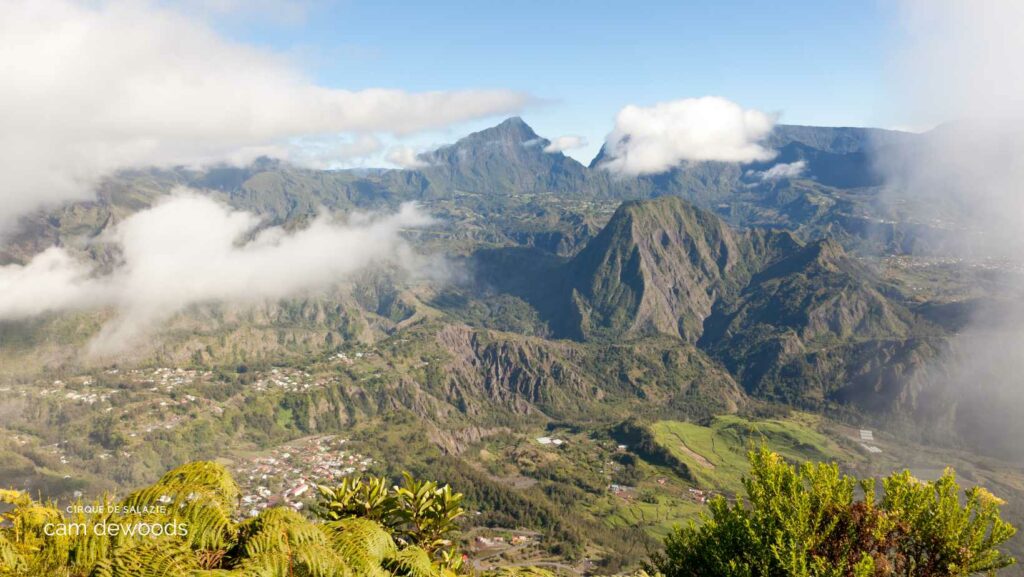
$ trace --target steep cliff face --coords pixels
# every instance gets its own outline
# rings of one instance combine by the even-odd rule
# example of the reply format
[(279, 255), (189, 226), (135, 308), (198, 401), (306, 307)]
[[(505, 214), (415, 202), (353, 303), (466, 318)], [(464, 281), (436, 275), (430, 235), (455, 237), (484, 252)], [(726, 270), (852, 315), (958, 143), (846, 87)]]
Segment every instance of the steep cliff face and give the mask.
[(833, 338), (905, 337), (914, 321), (910, 312), (884, 295), (874, 274), (847, 255), (838, 243), (827, 239), (804, 246), (788, 233), (757, 231), (739, 233), (729, 228), (720, 218), (676, 197), (663, 197), (655, 200), (624, 203), (605, 227), (565, 268), (570, 306), (578, 320), (576, 336), (585, 340), (630, 337), (657, 334), (676, 336), (690, 342), (715, 343), (763, 325), (795, 332), (802, 341)]
[(706, 324), (705, 342), (720, 341), (762, 325), (793, 331), (802, 341), (813, 341), (820, 338), (867, 338), (878, 337), (899, 338), (907, 335), (914, 321), (913, 316), (907, 309), (883, 295), (877, 280), (871, 272), (848, 256), (838, 244), (831, 240), (821, 240), (799, 249), (753, 276), (750, 283), (734, 301), (723, 301)]
[(449, 325), (439, 332), (437, 338), (443, 349), (451, 355), (451, 362), (446, 366), (448, 395), (469, 414), (484, 412), (487, 404), (497, 403), (514, 412), (523, 414), (553, 412), (565, 409), (572, 399), (595, 397), (599, 400), (603, 393), (587, 382), (576, 368), (567, 361), (577, 352), (569, 345), (474, 330), (459, 325)]
[(794, 401), (801, 398), (818, 401), (837, 396), (841, 389), (844, 400), (860, 399), (874, 405), (869, 396), (854, 392), (871, 390), (891, 402), (898, 393), (891, 390), (882, 365), (901, 371), (896, 365), (911, 363), (915, 348), (908, 344), (919, 322), (909, 310), (886, 296), (874, 275), (850, 257), (833, 240), (822, 240), (805, 246), (754, 275), (736, 299), (720, 301), (706, 323), (700, 345), (722, 361), (739, 379), (747, 390), (761, 395)]
[(612, 415), (628, 414), (633, 406), (657, 403), (655, 408), (647, 406), (646, 411), (692, 411), (694, 415), (735, 411), (744, 401), (744, 395), (730, 376), (696, 348), (668, 339), (642, 341), (630, 346), (557, 342), (505, 333), (472, 329), (461, 325), (447, 325), (436, 334), (437, 342), (450, 358), (439, 375), (447, 400), (471, 418), (495, 418), (497, 406), (511, 413), (561, 418), (591, 417), (605, 413)]
[(601, 233), (567, 266), (572, 305), (579, 318), (576, 333), (583, 338), (613, 338), (660, 334), (677, 336), (694, 343), (701, 334), (703, 321), (710, 313), (716, 299), (736, 291), (748, 274), (751, 246), (748, 239), (731, 231), (720, 219), (676, 197), (663, 197), (652, 201), (623, 203)]
[(584, 342), (610, 342), (662, 335), (693, 343), (722, 363), (749, 394), (812, 407), (836, 400), (872, 410), (913, 405), (904, 382), (937, 352), (935, 341), (942, 333), (910, 312), (870, 270), (848, 255), (835, 240), (825, 239), (804, 245), (789, 233), (758, 230), (739, 233), (732, 230), (717, 217), (675, 197), (624, 203), (597, 237), (565, 267), (565, 312), (569, 335)]

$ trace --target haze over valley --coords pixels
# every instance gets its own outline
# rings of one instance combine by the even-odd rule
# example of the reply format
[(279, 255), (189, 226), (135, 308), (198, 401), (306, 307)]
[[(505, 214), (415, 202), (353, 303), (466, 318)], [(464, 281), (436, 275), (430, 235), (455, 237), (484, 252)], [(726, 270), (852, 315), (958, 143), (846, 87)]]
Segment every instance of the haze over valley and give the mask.
[[(571, 106), (519, 88), (341, 89), (297, 69), (289, 55), (241, 38), (216, 15), (196, 15), (175, 2), (2, 2), (1, 40), (0, 65), (16, 88), (0, 99), (0, 359), (0, 484), (61, 501), (132, 491), (191, 461), (216, 461), (238, 480), (239, 520), (279, 505), (308, 515), (316, 486), (371, 474), (397, 479), (403, 471), (450, 484), (465, 495), (461, 542), (473, 571), (531, 565), (574, 576), (630, 572), (676, 525), (697, 518), (715, 494), (735, 501), (744, 489), (747, 450), (762, 444), (791, 462), (834, 461), (844, 473), (875, 477), (904, 470), (931, 481), (952, 465), (964, 487), (984, 486), (1003, 499), (1006, 520), (1024, 524), (1024, 391), (1020, 358), (1024, 294), (1021, 109), (1024, 12), (1016, 4), (992, 1), (968, 17), (957, 3), (902, 2), (893, 66), (906, 74), (885, 89), (897, 109), (933, 114), (927, 130), (790, 124), (790, 111), (761, 110), (722, 96), (692, 94), (654, 101), (641, 95), (577, 132), (544, 134), (530, 123)], [(1024, 556), (1024, 538), (1015, 535), (1003, 549)], [(297, 27), (320, 9), (300, 2)]]

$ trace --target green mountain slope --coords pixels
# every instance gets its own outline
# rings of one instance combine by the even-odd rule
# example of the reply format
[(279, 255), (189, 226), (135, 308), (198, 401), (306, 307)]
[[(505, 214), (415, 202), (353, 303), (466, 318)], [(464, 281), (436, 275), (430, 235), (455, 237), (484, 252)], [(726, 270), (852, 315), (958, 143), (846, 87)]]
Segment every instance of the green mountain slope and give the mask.
[(648, 334), (668, 334), (694, 343), (700, 335), (703, 321), (718, 296), (735, 292), (749, 273), (751, 247), (745, 236), (736, 234), (718, 218), (676, 197), (663, 197), (653, 201), (624, 203), (601, 232), (566, 267), (574, 312), (579, 320), (574, 332), (583, 339), (631, 337)]
[(787, 233), (757, 231), (735, 232), (719, 218), (676, 197), (624, 203), (601, 232), (579, 254), (561, 268), (564, 301), (561, 306), (544, 305), (560, 312), (566, 336), (589, 342), (620, 341), (661, 334), (696, 344), (722, 362), (750, 394), (813, 407), (836, 401), (875, 411), (890, 409), (907, 394), (906, 379), (935, 355), (943, 333), (911, 312), (892, 289), (831, 239), (802, 244)]
[(891, 390), (895, 383), (884, 383), (882, 372), (891, 371), (890, 378), (915, 369), (933, 353), (918, 337), (937, 334), (900, 303), (885, 294), (886, 289), (873, 273), (850, 257), (834, 240), (820, 240), (801, 248), (755, 275), (735, 300), (721, 300), (707, 321), (700, 345), (725, 363), (750, 392), (791, 402), (817, 402), (839, 398), (876, 409), (891, 403), (900, 392)]

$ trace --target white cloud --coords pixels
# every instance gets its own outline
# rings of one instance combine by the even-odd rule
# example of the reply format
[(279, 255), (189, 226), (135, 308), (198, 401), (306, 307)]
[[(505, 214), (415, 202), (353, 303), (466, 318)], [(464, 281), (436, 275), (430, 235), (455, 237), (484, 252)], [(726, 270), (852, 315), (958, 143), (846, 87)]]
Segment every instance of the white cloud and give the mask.
[(302, 138), (293, 140), (290, 145), (268, 155), (282, 158), (303, 166), (322, 170), (344, 168), (352, 166), (351, 161), (364, 160), (383, 149), (383, 144), (379, 138), (371, 134), (359, 134), (350, 139), (326, 138)]
[(894, 68), (891, 101), (901, 105), (903, 117), (916, 124), (942, 123), (935, 130), (899, 146), (884, 148), (876, 160), (887, 177), (889, 201), (904, 204), (911, 218), (944, 224), (933, 229), (933, 240), (968, 257), (1000, 257), (1006, 263), (987, 272), (985, 292), (1005, 286), (1005, 298), (979, 299), (982, 304), (953, 339), (950, 349), (919, 379), (928, 385), (921, 395), (937, 389), (941, 393), (930, 400), (922, 396), (921, 407), (932, 403), (957, 415), (953, 429), (968, 436), (983, 452), (1006, 451), (1019, 460), (1023, 454), (1019, 440), (1024, 414), (1021, 352), (1024, 348), (1024, 305), (1020, 271), (1024, 263), (1024, 193), (1024, 69), (1019, 60), (1024, 51), (1024, 3), (1013, 0), (905, 0), (897, 5), (902, 9)]
[(900, 36), (891, 71), (893, 100), (902, 107), (902, 117), (922, 126), (939, 124), (962, 118), (986, 119), (1001, 122), (1012, 119), (1020, 123), (1024, 118), (1024, 73), (1020, 66), (1020, 56), (1024, 51), (1024, 4), (1016, 0), (973, 0), (967, 3), (956, 0), (904, 0), (896, 5), (901, 8)]
[(18, 320), (49, 312), (115, 307), (117, 318), (103, 327), (92, 345), (94, 352), (107, 353), (120, 350), (191, 304), (222, 301), (249, 302), (283, 297), (307, 291), (325, 288), (370, 265), (391, 261), (412, 270), (418, 261), (400, 235), (401, 229), (426, 225), (432, 221), (413, 204), (405, 204), (395, 215), (356, 215), (341, 224), (324, 213), (302, 230), (290, 232), (274, 226), (253, 235), (259, 221), (254, 215), (237, 211), (186, 190), (179, 190), (164, 202), (128, 217), (116, 227), (107, 241), (119, 244), (124, 261), (108, 274), (99, 274), (61, 248), (49, 248), (27, 264), (0, 266), (0, 320)]
[(554, 139), (544, 148), (544, 152), (550, 153), (563, 152), (569, 150), (577, 149), (586, 146), (587, 142), (583, 137), (574, 135), (563, 135)]
[(221, 16), (229, 16), (233, 18), (260, 18), (278, 23), (297, 24), (307, 20), (316, 0), (172, 0), (166, 3), (178, 5), (185, 11), (192, 13), (198, 12)]
[(883, 127), (888, 130), (918, 134), (927, 132), (936, 128), (938, 125), (933, 124), (907, 125), (909, 124), (899, 124)]
[(805, 160), (800, 160), (790, 163), (778, 163), (764, 171), (753, 171), (753, 175), (764, 181), (769, 181), (783, 179), (790, 179), (799, 177), (806, 169), (807, 164)]
[(0, 268), (0, 292), (4, 297), (0, 302), (0, 320), (22, 319), (57, 310), (88, 308), (110, 304), (110, 295), (104, 286), (90, 276), (91, 270), (86, 264), (75, 260), (64, 248), (52, 247), (35, 256), (27, 265), (12, 264)]
[(1024, 51), (1024, 3), (1005, 0), (979, 0), (967, 4), (951, 0), (905, 0), (901, 5), (902, 44), (896, 63), (893, 101), (901, 103), (908, 118), (924, 115), (939, 120), (942, 124), (910, 145), (888, 151), (876, 159), (893, 186), (887, 191), (907, 195), (926, 209), (948, 209), (963, 226), (957, 229), (956, 245), (981, 253), (1001, 253), (1023, 261), (1024, 195), (1020, 194), (1024, 176), (1024, 70), (1019, 61)]
[(605, 150), (608, 159), (601, 165), (612, 172), (629, 175), (648, 174), (664, 172), (687, 161), (751, 162), (768, 160), (774, 156), (773, 152), (757, 143), (772, 131), (775, 120), (772, 116), (753, 109), (746, 109), (724, 98), (708, 96), (660, 103), (651, 107), (627, 106), (617, 114), (614, 130), (606, 137)]
[(517, 111), (530, 100), (524, 94), (503, 90), (472, 90), (412, 93), (386, 89), (351, 91), (319, 86), (304, 78), (291, 63), (278, 54), (223, 38), (203, 22), (150, 2), (47, 0), (0, 0), (0, 68), (5, 88), (0, 93), (0, 168), (6, 183), (0, 190), (0, 231), (17, 216), (46, 204), (89, 197), (97, 179), (117, 169), (150, 165), (198, 164), (223, 160), (244, 161), (269, 151), (291, 150), (294, 138), (347, 134), (379, 133), (404, 134), (448, 126), (456, 122)]
[(389, 149), (385, 159), (390, 163), (400, 168), (409, 169), (423, 168), (430, 164), (419, 158), (416, 150), (408, 146), (396, 146)]

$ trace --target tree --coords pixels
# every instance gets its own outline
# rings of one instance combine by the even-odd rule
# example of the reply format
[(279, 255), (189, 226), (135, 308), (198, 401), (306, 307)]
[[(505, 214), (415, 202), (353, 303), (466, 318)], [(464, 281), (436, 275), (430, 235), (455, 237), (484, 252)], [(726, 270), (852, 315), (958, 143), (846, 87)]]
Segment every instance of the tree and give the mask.
[(450, 538), (458, 532), (457, 519), (465, 514), (461, 504), (463, 495), (452, 491), (449, 485), (439, 486), (435, 482), (417, 480), (407, 473), (403, 473), (404, 485), (389, 487), (386, 478), (373, 478), (366, 481), (355, 479), (345, 479), (336, 487), (319, 487), (320, 500), (312, 509), (318, 516), (330, 522), (353, 518), (365, 518), (379, 523), (387, 529), (401, 545), (422, 549), (431, 558), (436, 559), (446, 568), (459, 569), (462, 557)]
[[(996, 549), (1016, 533), (1014, 528), (1000, 518), (999, 509), (1003, 502), (981, 487), (967, 490), (963, 505), (960, 501), (960, 490), (952, 470), (947, 470), (937, 482), (916, 481), (908, 472), (894, 474), (883, 480), (884, 495), (878, 503), (874, 479), (860, 481), (840, 473), (836, 464), (808, 463), (798, 468), (785, 462), (779, 455), (764, 448), (750, 453), (751, 475), (743, 480), (747, 498), (730, 505), (722, 496), (712, 500), (701, 523), (677, 528), (665, 539), (666, 552), (654, 556), (647, 569), (671, 577), (953, 577), (994, 573), (1016, 562)], [(857, 499), (858, 488), (863, 498)]]

